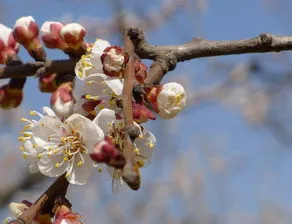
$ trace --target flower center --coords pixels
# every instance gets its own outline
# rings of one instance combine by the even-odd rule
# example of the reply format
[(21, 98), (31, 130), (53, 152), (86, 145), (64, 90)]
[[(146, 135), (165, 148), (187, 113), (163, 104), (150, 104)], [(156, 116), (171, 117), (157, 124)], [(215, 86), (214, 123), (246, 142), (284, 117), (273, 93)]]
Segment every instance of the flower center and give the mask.
[(62, 153), (64, 157), (63, 156), (63, 161), (59, 163), (56, 163), (55, 166), (57, 168), (63, 165), (63, 163), (68, 161), (69, 162), (73, 159), (76, 154), (78, 154), (80, 158), (80, 160), (77, 164), (77, 166), (82, 166), (84, 163), (83, 155), (81, 154), (88, 154), (88, 151), (83, 143), (79, 133), (73, 129), (72, 128), (72, 132), (67, 133), (63, 130), (64, 137), (63, 135), (61, 138), (55, 134), (51, 135), (48, 140), (53, 142), (55, 141), (59, 141), (59, 145), (55, 148), (52, 147), (47, 150), (49, 151), (48, 155), (58, 154)]

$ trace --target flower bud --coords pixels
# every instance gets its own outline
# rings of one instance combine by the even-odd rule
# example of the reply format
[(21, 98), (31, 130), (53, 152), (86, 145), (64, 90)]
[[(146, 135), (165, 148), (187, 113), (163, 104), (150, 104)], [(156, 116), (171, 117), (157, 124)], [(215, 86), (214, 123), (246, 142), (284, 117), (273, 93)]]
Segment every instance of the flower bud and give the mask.
[(41, 92), (45, 92), (50, 93), (54, 92), (57, 88), (56, 79), (57, 74), (56, 73), (52, 73), (52, 74), (43, 75), (39, 77), (39, 88)]
[(15, 218), (17, 218), (22, 214), (24, 210), (28, 208), (30, 206), (25, 205), (27, 204), (21, 203), (11, 202), (8, 206), (9, 209), (12, 214)]
[(132, 190), (138, 190), (140, 188), (141, 182), (141, 177), (139, 167), (128, 162), (125, 166), (123, 170), (123, 175), (122, 177), (123, 179)]
[(65, 43), (67, 43), (70, 48), (76, 49), (80, 47), (83, 43), (84, 37), (86, 34), (86, 30), (84, 27), (77, 23), (71, 23), (62, 27), (60, 34)]
[(147, 98), (149, 102), (151, 102), (154, 110), (159, 114), (161, 118), (165, 119), (169, 119), (175, 117), (186, 105), (186, 94), (184, 89), (183, 86), (178, 83), (174, 82), (170, 82), (150, 89), (147, 94)]
[(46, 57), (45, 51), (42, 47), (40, 40), (38, 36), (39, 32), (39, 28), (34, 19), (31, 15), (26, 17), (22, 17), (17, 20), (14, 26), (13, 31), (13, 35), (16, 41), (24, 46), (31, 56), (36, 60), (38, 60), (45, 61)]
[(109, 46), (104, 50), (102, 56), (101, 54), (101, 59), (103, 66), (103, 72), (107, 75), (113, 77), (123, 77), (123, 73), (127, 63), (128, 63), (129, 57), (129, 55), (121, 48), (117, 46)]
[(80, 222), (79, 220), (81, 217), (79, 214), (72, 212), (70, 202), (66, 199), (65, 198), (59, 199), (62, 197), (58, 197), (55, 202), (55, 204), (53, 208), (54, 220), (53, 224), (82, 224), (81, 220)]
[(60, 116), (60, 119), (64, 119), (71, 115), (73, 112), (75, 101), (75, 99), (73, 95), (73, 86), (72, 82), (67, 82), (62, 84), (61, 84), (52, 95), (50, 101), (51, 106), (54, 111), (59, 118)]
[(140, 123), (144, 123), (149, 119), (154, 120), (156, 119), (154, 114), (144, 105), (143, 104), (133, 103), (132, 105), (133, 113), (133, 117), (135, 122)]
[(147, 66), (143, 63), (138, 60), (135, 60), (134, 67), (135, 73), (135, 77), (137, 81), (141, 84), (144, 84), (144, 82), (147, 76)]
[(25, 45), (33, 40), (38, 36), (39, 30), (38, 26), (32, 16), (28, 16), (26, 17), (22, 17), (17, 20), (15, 24), (13, 29), (13, 33), (14, 37), (18, 43)]
[(68, 47), (67, 43), (63, 40), (61, 34), (61, 30), (64, 26), (62, 23), (53, 21), (46, 21), (41, 27), (41, 36), (42, 40), (47, 48), (50, 48), (55, 49), (55, 48), (63, 50), (67, 49)]
[(0, 64), (6, 64), (9, 58), (18, 53), (19, 49), (19, 45), (15, 40), (12, 34), (12, 29), (11, 29), (6, 26), (2, 24), (0, 24)]
[(0, 89), (0, 107), (3, 109), (9, 109), (18, 107), (21, 103), (23, 98), (23, 90), (21, 89), (8, 87), (10, 86), (6, 84), (7, 85), (3, 85)]
[(110, 166), (120, 169), (123, 168), (126, 162), (124, 157), (122, 153), (116, 148), (111, 139), (109, 136), (105, 136), (105, 139), (102, 141), (98, 143), (94, 149), (93, 153), (90, 154), (90, 156), (92, 160), (98, 163), (105, 163)]

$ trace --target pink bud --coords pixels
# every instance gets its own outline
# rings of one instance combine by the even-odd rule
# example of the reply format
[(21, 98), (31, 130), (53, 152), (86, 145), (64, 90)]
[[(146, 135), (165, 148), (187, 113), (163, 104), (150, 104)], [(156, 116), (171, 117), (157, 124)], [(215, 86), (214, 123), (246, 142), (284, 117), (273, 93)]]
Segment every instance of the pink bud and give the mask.
[(9, 85), (5, 85), (0, 88), (0, 107), (3, 109), (9, 109), (18, 107), (21, 103), (23, 98), (23, 90), (21, 89), (14, 88), (10, 88)]
[(19, 45), (15, 40), (12, 34), (12, 29), (11, 29), (6, 26), (2, 24), (0, 24), (0, 64), (6, 64), (8, 60), (8, 58), (18, 53), (19, 49)]
[(155, 116), (145, 105), (137, 103), (133, 103), (132, 105), (133, 111), (133, 117), (135, 121), (135, 122), (139, 123), (143, 123), (147, 121), (149, 119), (154, 120), (156, 119)]
[(41, 32), (42, 40), (47, 48), (51, 48), (53, 49), (55, 48), (64, 50), (68, 48), (68, 46), (64, 40), (62, 38), (61, 34), (61, 30), (64, 26), (62, 23), (53, 21), (47, 21), (42, 25), (41, 30)]
[(13, 31), (13, 35), (16, 41), (24, 46), (28, 52), (35, 60), (44, 61), (46, 60), (46, 54), (41, 44), (40, 40), (38, 36), (39, 32), (39, 28), (32, 16), (28, 16), (26, 17), (22, 17), (17, 20), (14, 26)]
[(73, 108), (75, 103), (75, 99), (73, 95), (72, 86), (73, 85), (71, 82), (68, 82), (61, 84), (52, 95), (50, 101), (51, 106), (57, 115), (58, 116), (62, 119), (64, 119), (71, 115), (73, 112)]
[(94, 149), (93, 153), (90, 154), (91, 159), (96, 162), (99, 163), (105, 163), (110, 166), (121, 169), (122, 168), (123, 168), (126, 162), (126, 161), (122, 153), (116, 148), (111, 139), (109, 136), (105, 136), (105, 137), (104, 141), (99, 142)]
[(28, 16), (26, 17), (22, 17), (17, 20), (14, 26), (13, 31), (14, 38), (15, 38), (17, 42), (22, 44), (25, 45), (30, 42), (38, 36), (39, 30), (38, 26), (32, 16)]
[(106, 101), (102, 100), (88, 100), (84, 103), (83, 103), (81, 107), (87, 112), (90, 113), (93, 111), (95, 111), (95, 107), (100, 104)]
[(65, 25), (61, 30), (61, 36), (65, 43), (66, 43), (72, 48), (79, 48), (79, 46), (83, 44), (83, 41), (86, 34), (86, 30), (84, 27), (77, 23), (72, 23)]
[(72, 212), (71, 208), (70, 208), (65, 205), (59, 205), (55, 212), (54, 211), (55, 216), (53, 224), (81, 224), (83, 223), (79, 220), (81, 217), (79, 214)]
[(55, 73), (51, 74), (49, 74), (40, 76), (39, 81), (39, 88), (41, 92), (46, 92), (50, 93), (54, 92), (57, 88), (56, 79), (57, 74)]
[(135, 72), (135, 77), (137, 81), (141, 84), (144, 84), (144, 82), (147, 76), (147, 66), (143, 63), (138, 60), (135, 60), (134, 68)]
[(110, 46), (105, 49), (103, 54), (101, 55), (101, 59), (103, 66), (103, 72), (107, 75), (113, 77), (123, 77), (123, 73), (127, 63), (128, 63), (129, 57), (129, 55), (121, 48), (117, 46)]

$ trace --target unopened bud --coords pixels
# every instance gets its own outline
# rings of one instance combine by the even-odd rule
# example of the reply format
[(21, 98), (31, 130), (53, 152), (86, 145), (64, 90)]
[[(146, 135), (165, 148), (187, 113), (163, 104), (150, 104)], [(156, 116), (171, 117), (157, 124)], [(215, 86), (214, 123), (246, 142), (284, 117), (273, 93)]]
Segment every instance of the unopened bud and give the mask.
[(47, 48), (50, 48), (55, 49), (55, 48), (59, 49), (64, 50), (68, 48), (68, 46), (61, 36), (61, 30), (64, 26), (62, 23), (53, 21), (46, 21), (41, 27), (41, 36), (42, 40)]
[(184, 89), (182, 85), (178, 83), (174, 82), (170, 82), (157, 87), (154, 87), (148, 91), (147, 96), (148, 101), (152, 103), (153, 109), (158, 113), (161, 118), (165, 119), (169, 119), (175, 117), (179, 112), (183, 110), (186, 105), (186, 94)]
[(18, 107), (21, 103), (23, 98), (23, 90), (21, 89), (14, 88), (10, 88), (9, 85), (5, 85), (0, 88), (0, 107), (3, 109), (9, 109)]
[(127, 63), (128, 63), (129, 57), (129, 55), (121, 48), (117, 46), (111, 46), (106, 48), (101, 56), (101, 60), (103, 65), (103, 72), (107, 75), (113, 77), (123, 77), (123, 73)]
[(39, 28), (34, 19), (31, 15), (26, 17), (22, 17), (17, 20), (14, 26), (13, 31), (13, 35), (16, 41), (24, 46), (32, 57), (36, 60), (40, 60), (43, 61), (46, 59), (46, 55), (44, 50), (42, 47), (40, 40), (38, 36), (39, 32)]
[(9, 58), (10, 57), (11, 57), (18, 53), (19, 49), (19, 45), (15, 40), (12, 33), (12, 29), (2, 24), (0, 24), (0, 64), (6, 64)]
[(39, 88), (41, 92), (47, 92), (51, 93), (55, 91), (57, 89), (56, 78), (57, 74), (56, 73), (52, 73), (52, 74), (43, 75), (39, 77)]
[(147, 66), (143, 63), (138, 60), (135, 60), (134, 67), (135, 73), (135, 77), (137, 81), (141, 84), (144, 84), (144, 82), (147, 76)]
[(50, 100), (51, 106), (55, 113), (62, 119), (64, 119), (71, 115), (73, 112), (75, 101), (75, 99), (73, 95), (72, 85), (74, 85), (70, 82), (66, 82), (66, 83), (61, 84), (55, 91), (52, 95)]
[(28, 206), (26, 204), (22, 203), (11, 202), (8, 206), (9, 209), (12, 214), (15, 218), (17, 218), (22, 214), (24, 210), (28, 208)]
[(25, 45), (30, 42), (38, 36), (39, 30), (38, 26), (32, 16), (28, 16), (26, 17), (22, 17), (17, 20), (15, 24), (13, 29), (13, 33), (14, 37), (18, 43)]
[(70, 47), (74, 48), (79, 45), (83, 44), (83, 41), (86, 34), (86, 30), (84, 27), (77, 23), (72, 23), (65, 25), (61, 30), (61, 34), (62, 38), (69, 46)]
[(147, 122), (148, 119), (154, 120), (156, 119), (154, 114), (144, 105), (142, 104), (134, 103), (132, 104), (133, 112), (133, 117), (136, 123), (142, 123)]
[(131, 163), (127, 163), (123, 169), (123, 175), (122, 177), (123, 179), (132, 190), (138, 190), (140, 188), (141, 182), (141, 178), (140, 171), (138, 166), (134, 165)]
[(121, 152), (117, 149), (108, 136), (105, 136), (105, 140), (102, 141), (97, 144), (94, 149), (93, 153), (90, 154), (91, 159), (96, 162), (99, 163), (105, 163), (110, 166), (121, 169), (122, 168), (123, 168), (126, 162), (125, 158), (124, 157)]

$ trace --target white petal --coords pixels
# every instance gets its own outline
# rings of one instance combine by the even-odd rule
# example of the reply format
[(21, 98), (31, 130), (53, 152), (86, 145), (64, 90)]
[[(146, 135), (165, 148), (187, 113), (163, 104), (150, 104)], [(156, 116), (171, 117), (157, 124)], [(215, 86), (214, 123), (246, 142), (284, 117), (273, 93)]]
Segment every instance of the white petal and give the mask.
[(12, 31), (13, 30), (8, 27), (2, 24), (0, 24), (0, 39), (4, 42), (5, 46), (9, 46), (8, 45), (9, 38), (12, 32)]
[(155, 136), (149, 131), (145, 130), (144, 131), (142, 136), (135, 139), (135, 142), (136, 146), (139, 150), (139, 154), (143, 156), (146, 159), (150, 159), (152, 155), (153, 149), (155, 148), (156, 144), (156, 140)]
[(82, 154), (84, 162), (84, 164), (80, 166), (76, 165), (81, 161), (80, 154), (79, 152), (74, 158), (74, 160), (71, 168), (68, 172), (68, 175), (67, 180), (72, 184), (82, 185), (86, 184), (87, 181), (92, 172), (93, 168), (93, 163), (88, 154)]
[(111, 96), (108, 92), (112, 92), (111, 91), (106, 84), (105, 79), (107, 78), (105, 74), (101, 73), (96, 73), (89, 75), (85, 80), (84, 86), (83, 90), (85, 95), (89, 94), (90, 95), (100, 97), (98, 98), (104, 100), (108, 100), (112, 97)]
[(122, 94), (123, 84), (121, 80), (117, 78), (113, 78), (108, 76), (107, 80), (105, 82), (108, 86), (116, 95), (120, 96)]
[[(90, 84), (85, 85), (85, 88), (88, 89), (87, 92), (88, 90), (87, 94), (96, 95), (101, 94), (99, 95), (103, 95), (105, 94), (101, 91), (106, 88), (107, 88), (112, 92), (119, 96), (122, 92), (123, 86), (122, 80), (116, 77), (111, 77), (106, 75), (102, 73), (94, 73), (87, 77), (85, 81), (87, 82), (85, 83), (92, 83)], [(91, 85), (93, 85), (95, 84), (96, 86), (91, 87)], [(106, 84), (107, 86), (103, 85)]]
[(73, 34), (71, 35), (78, 37), (82, 31), (85, 31), (85, 28), (79, 24), (77, 23), (70, 23), (68, 24), (67, 24), (62, 28), (60, 33), (63, 39), (64, 37), (67, 33)]
[(32, 173), (36, 173), (40, 171), (38, 167), (38, 161), (36, 161), (31, 163), (30, 162), (29, 168), (29, 172)]
[(93, 121), (95, 124), (101, 128), (105, 135), (107, 135), (111, 132), (112, 128), (112, 123), (113, 125), (116, 121), (115, 111), (108, 109), (104, 108), (106, 109), (102, 109), (97, 115)]
[(96, 143), (103, 139), (104, 135), (102, 130), (92, 121), (85, 117), (79, 114), (74, 114), (67, 118), (65, 122), (71, 123), (75, 131), (79, 132), (80, 135), (85, 146), (89, 152), (89, 153), (92, 152)]
[(27, 28), (31, 22), (35, 22), (34, 18), (31, 16), (28, 16), (24, 17), (20, 17), (20, 18), (16, 20), (14, 27), (14, 29), (19, 26), (24, 27), (26, 27)]
[(23, 203), (18, 203), (12, 202), (10, 203), (9, 203), (8, 207), (10, 212), (11, 212), (13, 216), (17, 218), (21, 215), (24, 210), (28, 208), (28, 206)]
[(52, 116), (52, 117), (56, 116), (56, 115), (53, 110), (49, 107), (43, 107), (43, 113), (48, 116)]
[(28, 158), (28, 159), (32, 159), (37, 158), (37, 152), (35, 148), (33, 147), (33, 143), (29, 140), (25, 142), (24, 143), (24, 151), (23, 151)]
[(110, 46), (110, 43), (108, 41), (100, 39), (96, 39), (96, 40), (93, 46), (92, 51), (93, 54), (99, 54), (99, 58), (100, 57), (105, 49)]
[(62, 123), (60, 120), (54, 117), (48, 116), (44, 116), (46, 117), (43, 117), (36, 123), (32, 129), (33, 137), (37, 145), (38, 145), (41, 147), (46, 148), (56, 146), (56, 142), (53, 142), (49, 140), (49, 136), (53, 134), (60, 136), (62, 135), (61, 131), (59, 127)]
[(56, 168), (56, 163), (62, 163), (63, 161), (64, 155), (62, 154), (56, 154), (58, 155), (53, 155), (49, 156), (43, 155), (45, 156), (41, 157), (38, 163), (38, 167), (41, 173), (47, 176), (52, 177), (57, 177), (63, 174), (68, 170), (70, 163), (71, 162), (64, 162), (60, 167)]

